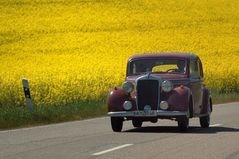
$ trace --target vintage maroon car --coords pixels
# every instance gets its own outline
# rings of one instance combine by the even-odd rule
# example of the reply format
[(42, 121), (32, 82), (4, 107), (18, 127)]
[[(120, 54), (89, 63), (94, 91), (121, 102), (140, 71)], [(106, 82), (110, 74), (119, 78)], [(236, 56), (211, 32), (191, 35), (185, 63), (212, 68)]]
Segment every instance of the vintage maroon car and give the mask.
[(193, 54), (179, 53), (155, 53), (151, 54), (146, 54), (136, 55), (129, 58), (127, 66), (126, 79), (121, 88), (113, 88), (108, 95), (107, 101), (108, 107), (108, 114), (111, 118), (111, 124), (113, 131), (120, 132), (122, 129), (123, 121), (128, 120), (132, 120), (133, 127), (141, 127), (143, 122), (148, 121), (155, 123), (160, 119), (169, 119), (177, 121), (179, 129), (183, 131), (187, 130), (189, 123), (189, 118), (198, 117), (200, 118), (200, 123), (201, 127), (206, 128), (210, 126), (210, 115), (212, 111), (212, 100), (208, 88), (203, 83), (203, 70), (201, 61), (198, 56)]

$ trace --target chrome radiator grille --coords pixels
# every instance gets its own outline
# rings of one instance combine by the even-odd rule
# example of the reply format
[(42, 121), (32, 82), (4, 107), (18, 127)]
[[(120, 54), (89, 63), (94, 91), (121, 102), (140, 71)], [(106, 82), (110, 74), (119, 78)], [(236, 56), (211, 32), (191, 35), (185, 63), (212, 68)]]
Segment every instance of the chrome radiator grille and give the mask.
[(137, 101), (138, 109), (140, 110), (144, 110), (145, 105), (150, 105), (152, 110), (157, 110), (158, 106), (159, 96), (159, 82), (156, 80), (139, 80), (137, 83)]

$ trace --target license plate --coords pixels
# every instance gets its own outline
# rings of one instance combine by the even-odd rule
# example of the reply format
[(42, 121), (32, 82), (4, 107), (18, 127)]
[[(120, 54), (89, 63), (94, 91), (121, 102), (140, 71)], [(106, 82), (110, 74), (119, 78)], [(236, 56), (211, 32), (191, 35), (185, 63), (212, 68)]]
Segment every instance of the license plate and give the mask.
[(134, 114), (136, 116), (157, 116), (157, 112), (155, 111), (151, 111), (153, 110), (149, 111), (135, 111)]

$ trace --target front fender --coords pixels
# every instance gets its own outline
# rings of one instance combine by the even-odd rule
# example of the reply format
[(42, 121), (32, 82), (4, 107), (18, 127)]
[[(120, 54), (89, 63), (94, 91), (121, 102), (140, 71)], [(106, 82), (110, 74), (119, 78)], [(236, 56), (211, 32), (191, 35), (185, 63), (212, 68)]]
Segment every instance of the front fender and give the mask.
[(162, 93), (162, 100), (167, 101), (169, 105), (169, 109), (172, 111), (187, 111), (189, 108), (189, 104), (191, 92), (189, 88), (185, 86), (181, 86), (174, 88), (171, 92), (167, 93)]
[(133, 105), (133, 107), (135, 107), (135, 103), (132, 99), (130, 95), (131, 94), (126, 93), (122, 88), (115, 88), (111, 90), (108, 95), (107, 100), (108, 112), (124, 111), (123, 105), (126, 100), (131, 101)]

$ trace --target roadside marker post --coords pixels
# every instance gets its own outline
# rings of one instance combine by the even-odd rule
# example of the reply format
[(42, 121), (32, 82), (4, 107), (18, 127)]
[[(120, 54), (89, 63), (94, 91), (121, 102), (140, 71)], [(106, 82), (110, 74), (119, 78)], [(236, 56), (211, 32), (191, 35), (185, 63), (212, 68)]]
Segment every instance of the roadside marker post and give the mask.
[(32, 101), (30, 93), (29, 83), (27, 79), (22, 79), (22, 82), (25, 96), (26, 100), (26, 104), (30, 112), (31, 110), (32, 112), (33, 104), (32, 106)]

